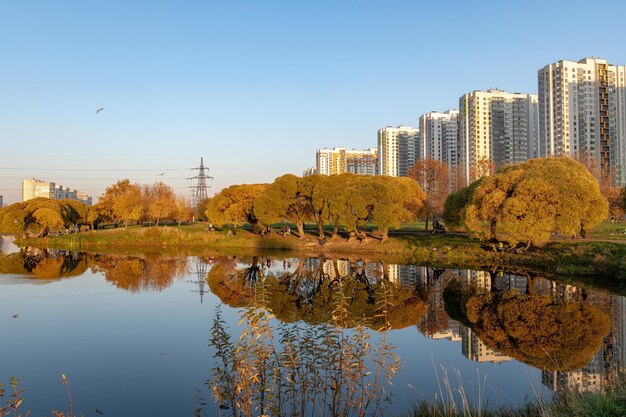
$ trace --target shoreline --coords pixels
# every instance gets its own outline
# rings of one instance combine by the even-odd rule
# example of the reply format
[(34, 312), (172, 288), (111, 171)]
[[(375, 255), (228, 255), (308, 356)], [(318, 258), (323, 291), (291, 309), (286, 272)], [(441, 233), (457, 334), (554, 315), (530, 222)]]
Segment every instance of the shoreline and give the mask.
[(276, 234), (264, 238), (245, 229), (238, 229), (236, 236), (228, 236), (226, 231), (206, 231), (199, 225), (189, 226), (129, 227), (42, 238), (15, 238), (15, 244), (19, 246), (33, 246), (80, 251), (126, 254), (149, 252), (173, 253), (190, 256), (211, 253), (256, 254), (265, 255), (287, 254), (312, 257), (324, 256), (352, 259), (365, 258), (393, 263), (415, 264), (433, 266), (515, 272), (548, 277), (555, 276), (567, 279), (604, 282), (614, 286), (626, 286), (626, 243), (601, 240), (555, 240), (539, 248), (534, 248), (524, 253), (499, 252), (491, 250), (489, 245), (462, 235), (451, 233), (434, 235), (426, 232), (393, 233), (385, 243), (374, 237), (368, 237), (361, 241), (339, 238), (327, 239), (327, 243), (321, 246), (316, 236), (306, 235), (303, 240), (293, 235), (284, 238)]

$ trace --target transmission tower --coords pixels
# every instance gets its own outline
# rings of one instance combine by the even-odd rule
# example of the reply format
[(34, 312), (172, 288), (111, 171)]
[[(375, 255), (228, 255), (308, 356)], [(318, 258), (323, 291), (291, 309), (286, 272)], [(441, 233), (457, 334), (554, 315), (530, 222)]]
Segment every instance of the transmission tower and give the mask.
[(207, 188), (210, 188), (207, 185), (207, 179), (213, 179), (213, 177), (207, 175), (204, 171), (208, 172), (208, 168), (205, 167), (203, 163), (203, 158), (201, 158), (201, 162), (200, 166), (192, 169), (193, 170), (198, 170), (198, 175), (187, 179), (194, 180), (198, 179), (197, 185), (190, 186), (191, 190), (191, 198), (193, 207), (196, 207), (200, 202), (208, 197), (207, 192)]
[(203, 260), (201, 258), (197, 258), (195, 263), (196, 275), (196, 281), (190, 281), (198, 285), (198, 290), (192, 291), (200, 293), (200, 300), (202, 304), (203, 298), (206, 291), (205, 287), (207, 274), (207, 263)]

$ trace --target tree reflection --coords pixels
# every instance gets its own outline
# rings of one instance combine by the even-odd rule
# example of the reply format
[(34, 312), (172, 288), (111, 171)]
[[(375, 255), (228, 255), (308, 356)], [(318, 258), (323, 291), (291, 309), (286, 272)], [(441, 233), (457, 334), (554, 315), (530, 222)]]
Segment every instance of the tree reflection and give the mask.
[(187, 271), (187, 259), (175, 257), (173, 258), (160, 256), (134, 257), (110, 255), (98, 255), (94, 257), (92, 266), (93, 270), (100, 272), (104, 275), (106, 281), (111, 283), (117, 287), (134, 293), (142, 291), (163, 291), (172, 285), (175, 278), (184, 276)]
[(262, 280), (267, 292), (267, 296), (263, 306), (271, 311), (276, 317), (285, 322), (305, 321), (312, 324), (327, 323), (332, 319), (332, 308), (339, 286), (351, 302), (345, 325), (352, 327), (366, 320), (373, 329), (382, 325), (377, 310), (377, 304), (386, 291), (390, 292), (390, 298), (395, 306), (388, 311), (389, 324), (394, 328), (401, 328), (417, 324), (427, 308), (418, 293), (411, 288), (386, 280), (374, 273), (366, 274), (367, 266), (365, 262), (319, 258), (302, 258), (298, 260), (294, 270), (280, 273), (270, 270), (266, 263), (261, 262), (255, 256), (249, 266), (238, 268), (234, 260), (226, 258), (216, 259), (207, 276), (207, 281), (212, 291), (226, 304), (233, 307), (251, 306), (257, 301), (253, 290), (254, 284)]
[(88, 268), (88, 256), (74, 252), (70, 252), (63, 250), (47, 249), (43, 249), (31, 247), (27, 247), (20, 250), (20, 252), (6, 255), (0, 253), (0, 274), (10, 274), (29, 275), (36, 278), (49, 279), (55, 279), (82, 275)]
[(603, 339), (610, 331), (611, 326), (609, 317), (598, 309), (580, 301), (568, 301), (558, 298), (533, 293), (532, 283), (525, 294), (519, 294), (514, 291), (464, 292), (458, 285), (449, 287), (446, 291), (446, 308), (449, 314), (471, 328), (488, 347), (538, 368), (549, 370), (572, 370), (582, 368), (600, 348)]

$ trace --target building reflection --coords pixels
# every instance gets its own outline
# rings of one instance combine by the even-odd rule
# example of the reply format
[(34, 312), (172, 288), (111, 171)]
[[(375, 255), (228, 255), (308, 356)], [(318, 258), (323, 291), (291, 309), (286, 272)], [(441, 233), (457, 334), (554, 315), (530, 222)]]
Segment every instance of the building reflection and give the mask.
[[(542, 383), (556, 393), (572, 390), (583, 392), (589, 392), (598, 391), (610, 386), (622, 377), (626, 371), (626, 299), (620, 296), (603, 294), (595, 296), (593, 302), (605, 311), (610, 314), (612, 326), (611, 332), (603, 341), (601, 348), (582, 369), (568, 372), (560, 371), (542, 371)], [(570, 296), (577, 293), (574, 289), (568, 288), (561, 293), (565, 296)]]
[[(570, 371), (542, 370), (542, 383), (556, 393), (566, 390), (595, 391), (609, 386), (626, 372), (626, 298), (556, 282), (545, 279), (499, 272), (463, 270), (446, 270), (436, 273), (432, 268), (420, 267), (405, 267), (398, 265), (387, 266), (404, 283), (417, 283), (422, 286), (427, 304), (427, 312), (418, 326), (423, 335), (435, 340), (446, 340), (460, 343), (461, 351), (466, 358), (478, 362), (501, 363), (513, 359), (488, 347), (471, 328), (449, 318), (445, 311), (443, 291), (451, 281), (456, 280), (465, 290), (472, 289), (478, 291), (509, 291), (521, 294), (534, 294), (548, 296), (555, 302), (562, 303), (581, 301), (587, 303), (609, 315), (611, 319), (611, 333), (603, 339), (601, 348), (581, 369)], [(434, 317), (445, 316), (446, 320), (438, 319), (439, 328), (433, 327)], [(445, 327), (440, 325), (445, 320)]]

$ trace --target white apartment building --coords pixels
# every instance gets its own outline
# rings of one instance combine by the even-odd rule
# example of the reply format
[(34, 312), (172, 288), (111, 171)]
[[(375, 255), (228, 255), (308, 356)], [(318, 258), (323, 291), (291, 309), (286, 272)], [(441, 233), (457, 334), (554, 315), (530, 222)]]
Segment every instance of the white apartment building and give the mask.
[(92, 197), (80, 191), (70, 189), (61, 185), (57, 187), (55, 183), (41, 180), (33, 178), (34, 179), (22, 179), (22, 201), (26, 201), (31, 199), (40, 197), (60, 200), (63, 199), (68, 199), (80, 201), (87, 205), (92, 205)]
[(421, 115), (419, 121), (420, 138), (419, 153), (420, 151), (419, 159), (433, 159), (447, 164), (449, 169), (449, 179), (451, 190), (454, 188), (456, 176), (455, 174), (458, 164), (458, 136), (459, 110), (452, 109), (445, 112), (432, 112)]
[(344, 148), (336, 147), (332, 149), (319, 149), (316, 153), (316, 173), (324, 175), (336, 175), (348, 172), (360, 175), (376, 175), (377, 171), (377, 160), (378, 150), (374, 148), (363, 150), (347, 150)]
[(22, 201), (26, 201), (35, 198), (41, 198), (39, 197), (47, 198), (56, 199), (56, 190), (55, 183), (41, 180), (33, 178), (34, 179), (22, 179)]
[(419, 121), (419, 128), (421, 137), (420, 142), (420, 152), (419, 159), (432, 159), (444, 162), (450, 166), (456, 166), (457, 161), (458, 143), (458, 126), (459, 110), (452, 109), (445, 112), (431, 112), (421, 115)]
[(378, 130), (377, 136), (378, 150), (378, 174), (390, 176), (406, 176), (408, 172), (415, 164), (419, 159), (420, 129), (418, 128), (403, 126), (394, 127), (388, 126)]
[(538, 100), (537, 95), (517, 93), (510, 93), (495, 89), (491, 89), (487, 91), (473, 91), (462, 96), (459, 101), (459, 165), (467, 184), (490, 173), (494, 170), (504, 165), (520, 163), (535, 155), (538, 139)]
[(601, 168), (604, 172), (615, 174), (617, 184), (622, 186), (626, 184), (626, 86), (625, 82), (626, 66), (609, 65), (606, 60), (595, 58), (585, 58), (577, 62), (562, 60), (546, 66), (538, 71), (538, 86), (540, 125), (539, 156), (567, 156), (589, 162)]

